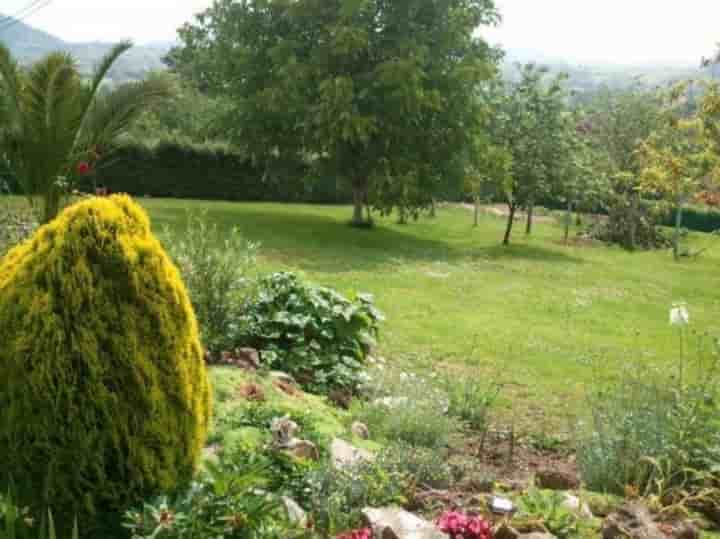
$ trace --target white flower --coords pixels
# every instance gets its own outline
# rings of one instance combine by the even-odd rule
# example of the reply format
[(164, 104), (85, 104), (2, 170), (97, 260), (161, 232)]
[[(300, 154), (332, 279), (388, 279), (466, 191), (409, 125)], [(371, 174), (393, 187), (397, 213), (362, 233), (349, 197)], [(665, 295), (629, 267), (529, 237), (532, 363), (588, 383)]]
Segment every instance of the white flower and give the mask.
[(408, 374), (403, 372), (403, 373), (400, 374), (400, 380), (405, 381), (409, 378)]
[(674, 304), (670, 311), (670, 324), (674, 326), (684, 326), (689, 324), (690, 320), (689, 314), (686, 304)]

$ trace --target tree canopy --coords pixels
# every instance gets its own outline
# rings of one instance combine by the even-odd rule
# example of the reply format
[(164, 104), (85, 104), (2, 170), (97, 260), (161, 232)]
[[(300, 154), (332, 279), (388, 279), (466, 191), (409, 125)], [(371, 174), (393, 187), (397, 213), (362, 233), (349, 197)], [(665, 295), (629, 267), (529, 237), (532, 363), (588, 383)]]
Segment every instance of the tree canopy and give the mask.
[(203, 91), (233, 98), (231, 138), (245, 146), (251, 156), (270, 172), (284, 161), (302, 160), (317, 174), (329, 174), (352, 185), (355, 205), (353, 222), (364, 222), (363, 208), (368, 202), (385, 213), (395, 208), (410, 212), (430, 203), (437, 178), (471, 139), (478, 105), (475, 95), (479, 83), (493, 76), (497, 54), (477, 33), (479, 27), (494, 23), (498, 17), (492, 0), (242, 0), (220, 0), (179, 31), (182, 45), (170, 53), (169, 62), (174, 69), (195, 81)]

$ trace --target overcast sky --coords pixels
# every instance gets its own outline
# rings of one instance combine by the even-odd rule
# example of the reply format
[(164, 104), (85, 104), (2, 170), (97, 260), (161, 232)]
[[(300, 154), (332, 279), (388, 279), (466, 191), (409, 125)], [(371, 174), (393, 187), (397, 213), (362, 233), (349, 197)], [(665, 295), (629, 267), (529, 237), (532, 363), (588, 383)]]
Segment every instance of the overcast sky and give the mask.
[[(495, 0), (505, 20), (501, 27), (484, 33), (494, 42), (499, 42), (509, 48), (532, 49), (544, 54), (581, 62), (637, 63), (664, 62), (696, 64), (703, 55), (709, 55), (720, 38), (720, 0), (559, 0)], [(28, 23), (70, 41), (102, 40), (107, 41), (130, 38), (140, 42), (173, 40), (177, 27), (210, 4), (212, 0), (52, 0), (49, 5), (28, 17)], [(33, 0), (0, 0), (1, 11), (13, 15)]]

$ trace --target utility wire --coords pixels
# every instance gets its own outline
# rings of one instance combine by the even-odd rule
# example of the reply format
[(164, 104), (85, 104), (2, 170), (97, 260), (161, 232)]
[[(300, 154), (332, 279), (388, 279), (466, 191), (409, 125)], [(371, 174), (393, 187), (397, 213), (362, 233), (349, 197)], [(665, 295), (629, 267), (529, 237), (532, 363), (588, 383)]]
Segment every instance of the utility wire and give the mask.
[(0, 18), (0, 32), (6, 30), (19, 23), (25, 20), (50, 4), (54, 0), (33, 0), (33, 1), (15, 14), (11, 16), (7, 16)]

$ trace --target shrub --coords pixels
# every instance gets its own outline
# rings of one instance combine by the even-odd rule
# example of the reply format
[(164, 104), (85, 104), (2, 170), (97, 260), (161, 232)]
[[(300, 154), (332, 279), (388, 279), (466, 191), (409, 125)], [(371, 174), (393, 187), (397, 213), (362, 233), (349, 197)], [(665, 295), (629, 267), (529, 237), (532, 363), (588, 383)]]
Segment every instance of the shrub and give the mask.
[(394, 442), (403, 442), (410, 445), (432, 448), (447, 447), (451, 435), (457, 428), (456, 422), (447, 414), (448, 406), (447, 396), (427, 380), (413, 374), (388, 372), (383, 370), (374, 373), (373, 386), (367, 388), (368, 400), (364, 402), (356, 401), (352, 410), (354, 418), (366, 424), (373, 435)]
[(86, 177), (83, 190), (93, 190), (93, 181), (108, 187), (113, 192), (122, 192), (137, 196), (184, 198), (207, 200), (336, 203), (346, 203), (352, 200), (351, 190), (333, 177), (321, 177), (306, 181), (309, 171), (302, 165), (290, 164), (269, 172), (263, 167), (259, 167), (237, 149), (224, 144), (189, 144), (183, 141), (168, 139), (152, 144), (128, 143), (114, 151), (111, 157), (99, 164), (96, 177)]
[(215, 224), (208, 224), (204, 214), (188, 214), (186, 224), (179, 234), (166, 229), (164, 233), (164, 244), (180, 270), (184, 281), (188, 288), (193, 306), (200, 325), (204, 346), (214, 355), (230, 349), (239, 330), (238, 321), (251, 289), (250, 273), (255, 264), (257, 245), (244, 240), (237, 228), (221, 232)]
[(124, 507), (157, 490), (171, 489), (192, 475), (205, 440), (210, 411), (210, 393), (195, 317), (180, 275), (151, 232), (147, 215), (125, 195), (104, 199), (90, 199), (67, 208), (56, 220), (38, 230), (31, 239), (10, 252), (0, 264), (0, 455), (0, 485), (12, 481), (21, 487), (17, 492), (19, 503), (37, 508), (50, 503), (59, 516), (78, 514), (82, 520), (96, 511), (110, 511)]
[(484, 433), (488, 427), (490, 411), (497, 399), (501, 390), (501, 386), (484, 378), (481, 373), (477, 372), (460, 377), (454, 376), (446, 376), (443, 380), (443, 388), (448, 396), (448, 413), (464, 422), (469, 428)]
[(555, 536), (561, 538), (581, 536), (579, 532), (580, 520), (574, 512), (564, 506), (564, 493), (559, 491), (543, 490), (532, 487), (518, 499), (519, 512), (523, 515), (540, 519), (549, 532)]
[(222, 460), (216, 465), (207, 463), (207, 471), (194, 483), (190, 489), (179, 496), (171, 497), (164, 496), (144, 505), (141, 509), (130, 511), (126, 514), (125, 525), (136, 539), (152, 539), (159, 536), (168, 539), (230, 537), (242, 539), (284, 539), (310, 537), (308, 530), (296, 529), (289, 521), (280, 497), (265, 490), (267, 486), (264, 479), (265, 463), (258, 460), (247, 460), (240, 465)]
[(410, 479), (414, 485), (421, 489), (448, 489), (453, 481), (453, 471), (448, 461), (448, 456), (445, 451), (440, 451), (427, 448), (413, 446), (403, 442), (390, 445), (378, 455), (378, 461), (384, 469)]
[(400, 472), (386, 469), (381, 462), (365, 462), (336, 469), (329, 465), (309, 474), (307, 480), (308, 488), (307, 499), (317, 530), (327, 535), (353, 529), (363, 522), (361, 511), (367, 507), (383, 507), (391, 505), (402, 505), (406, 500), (405, 496), (410, 485), (408, 477)]
[(693, 475), (699, 471), (717, 470), (720, 463), (720, 423), (717, 419), (720, 412), (717, 389), (716, 360), (712, 357), (709, 364), (704, 361), (695, 366), (697, 379), (688, 379), (689, 366), (684, 366), (684, 359), (680, 359), (680, 371), (657, 371), (631, 361), (614, 382), (594, 385), (594, 389), (589, 395), (589, 407), (592, 411), (590, 427), (582, 438), (578, 452), (578, 462), (584, 480), (590, 489), (622, 495), (628, 485), (643, 495), (665, 495), (668, 489), (679, 486), (692, 491)]
[(359, 375), (378, 334), (378, 324), (384, 317), (373, 305), (372, 297), (361, 294), (353, 301), (328, 288), (318, 287), (302, 281), (298, 276), (290, 273), (275, 273), (258, 281), (256, 295), (246, 308), (240, 344), (261, 350), (262, 361), (267, 365), (295, 376), (304, 388), (312, 392), (325, 393), (338, 388), (353, 390), (360, 381)]

